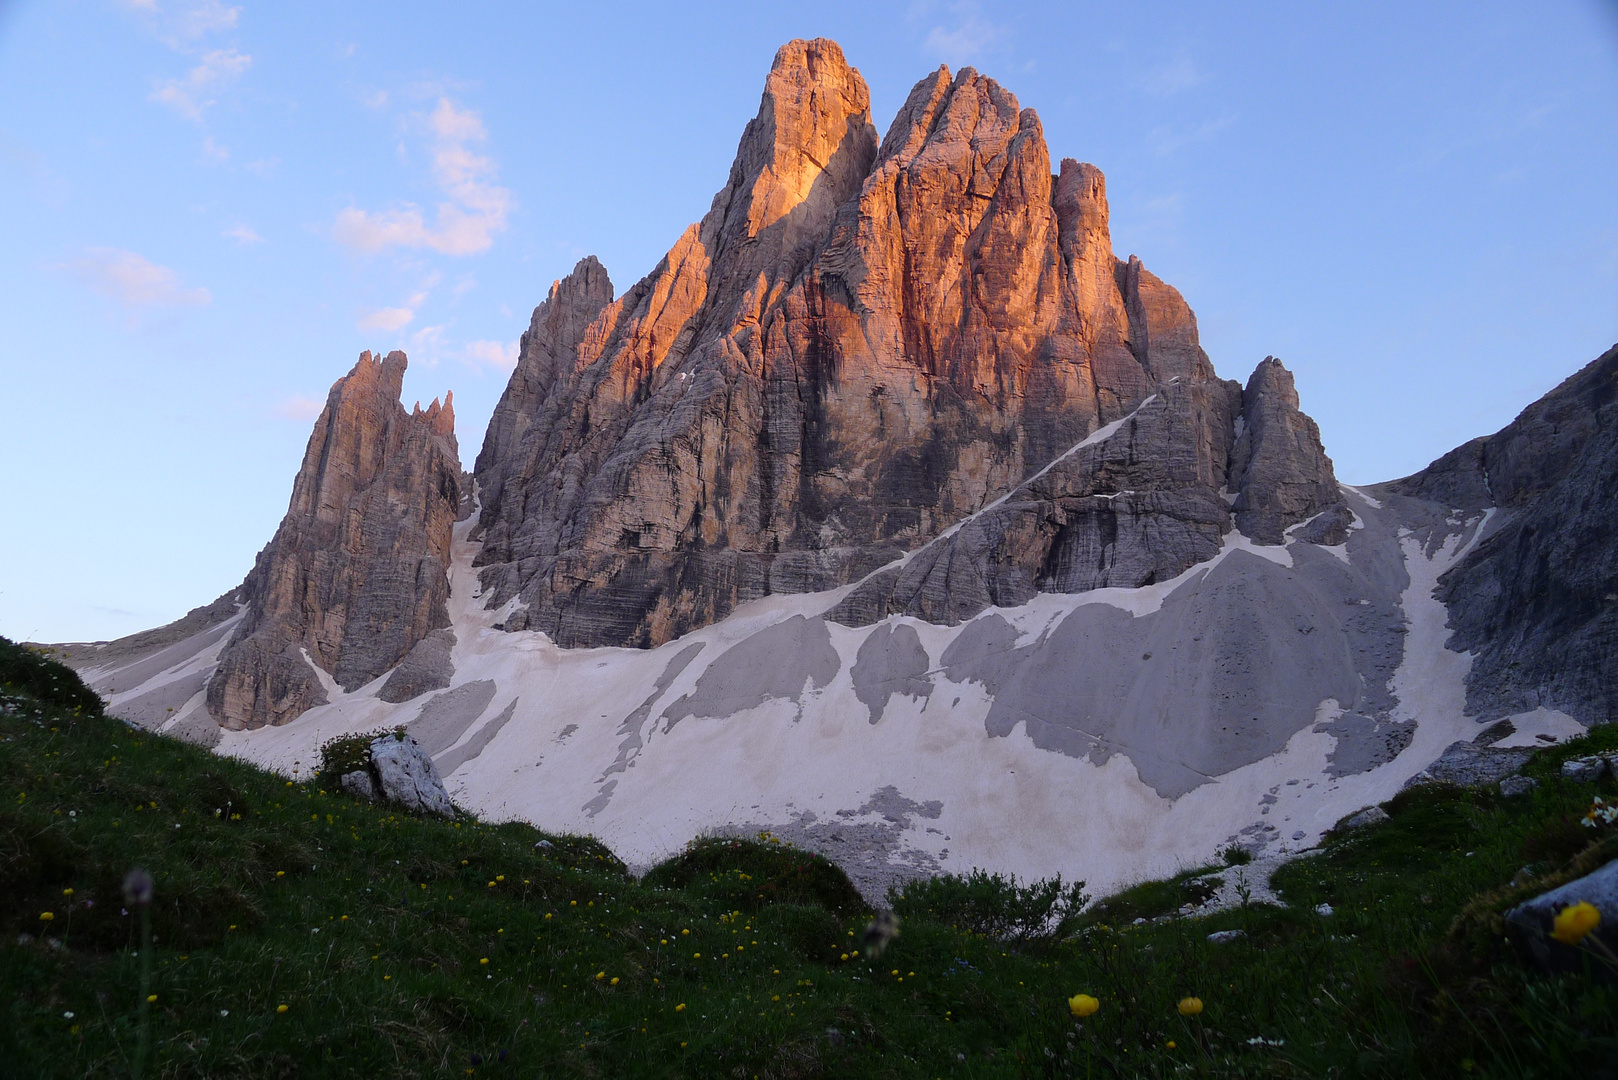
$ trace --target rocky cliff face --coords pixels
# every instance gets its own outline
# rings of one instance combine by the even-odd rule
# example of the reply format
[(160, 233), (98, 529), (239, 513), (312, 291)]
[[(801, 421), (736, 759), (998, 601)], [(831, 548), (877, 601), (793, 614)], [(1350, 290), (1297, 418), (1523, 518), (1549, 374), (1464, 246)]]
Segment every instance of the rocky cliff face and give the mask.
[[(506, 626), (542, 630), (564, 645), (658, 645), (767, 593), (813, 591), (854, 581), (978, 511), (1093, 433), (1160, 399), (1132, 420), (1123, 461), (1115, 446), (1075, 455), (1008, 511), (983, 521), (978, 553), (998, 567), (965, 593), (922, 604), (953, 612), (1036, 588), (1078, 589), (1175, 573), (1216, 546), (1230, 519), (1220, 495), (1236, 471), (1240, 518), (1264, 541), (1336, 501), (1335, 479), (1282, 368), (1261, 368), (1247, 394), (1216, 380), (1185, 301), (1138, 262), (1113, 257), (1104, 182), (1098, 169), (1066, 159), (1054, 175), (1037, 115), (991, 78), (941, 69), (917, 84), (880, 142), (870, 121), (867, 87), (831, 41), (792, 42), (778, 52), (757, 114), (744, 133), (726, 185), (653, 273), (615, 300), (600, 264), (585, 259), (538, 309), (476, 468), (483, 504), (483, 584), (492, 607), (518, 598)], [(916, 597), (872, 597), (864, 610), (910, 609)]]
[(1618, 347), (1613, 348), (1529, 407), (1501, 432), (1466, 443), (1415, 475), (1386, 485), (1393, 492), (1463, 508), (1495, 506), (1498, 524), (1441, 582), (1439, 594), (1450, 610), (1451, 648), (1476, 654), (1467, 684), (1469, 708), (1488, 718), (1545, 706), (1563, 710), (1586, 724), (1618, 721)]
[(451, 528), (458, 514), (461, 475), (450, 398), (407, 414), (398, 399), (408, 359), (396, 350), (380, 361), (366, 351), (351, 371), (333, 385), (309, 442), (285, 519), (237, 593), (247, 610), (207, 686), (207, 706), (222, 726), (234, 729), (282, 723), (326, 699), (317, 667), (350, 691), (394, 667), (434, 629), (447, 626), (446, 600)]

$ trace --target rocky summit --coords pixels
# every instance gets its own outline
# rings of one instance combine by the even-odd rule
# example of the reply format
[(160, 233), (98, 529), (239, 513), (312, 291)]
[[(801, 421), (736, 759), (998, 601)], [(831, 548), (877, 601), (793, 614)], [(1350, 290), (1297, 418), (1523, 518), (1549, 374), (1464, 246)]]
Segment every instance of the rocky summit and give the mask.
[(1335, 821), (1484, 754), (1491, 762), (1618, 717), (1613, 611), (1618, 610), (1618, 351), (1609, 352), (1494, 435), (1467, 443), (1414, 476), (1366, 488), (1341, 485), (1286, 366), (1266, 356), (1243, 383), (1218, 378), (1181, 293), (1111, 247), (1105, 181), (1096, 166), (1051, 158), (1036, 113), (972, 68), (927, 74), (879, 135), (863, 80), (832, 41), (783, 46), (718, 195), (652, 272), (620, 295), (593, 256), (555, 283), (534, 312), (470, 477), (460, 471), (450, 400), (406, 413), (399, 399), (405, 355), (364, 356), (333, 388), (294, 483), (288, 514), (240, 588), (163, 629), (62, 651), (122, 717), (296, 774), (313, 767), (325, 740), (401, 726), (462, 807), (602, 837), (633, 864), (649, 864), (705, 831), (763, 829), (832, 855), (871, 896), (895, 878), (969, 868), (1086, 878), (1096, 890), (1175, 871), (1233, 844), (1279, 858), (1313, 844)]

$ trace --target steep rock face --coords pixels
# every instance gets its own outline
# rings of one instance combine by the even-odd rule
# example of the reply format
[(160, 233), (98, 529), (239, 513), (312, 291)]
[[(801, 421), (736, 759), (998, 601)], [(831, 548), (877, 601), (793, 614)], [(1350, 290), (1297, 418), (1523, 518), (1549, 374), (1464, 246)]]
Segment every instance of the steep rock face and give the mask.
[[(543, 630), (564, 646), (659, 644), (765, 594), (822, 589), (855, 580), (975, 511), (1174, 379), (1206, 386), (1207, 408), (1230, 420), (1227, 396), (1198, 344), (1195, 319), (1176, 290), (1111, 251), (1104, 182), (1096, 168), (1067, 160), (1054, 177), (1037, 115), (975, 70), (939, 71), (918, 83), (878, 145), (863, 82), (831, 41), (797, 42), (780, 50), (725, 186), (702, 222), (688, 230), (655, 271), (577, 330), (578, 321), (608, 296), (588, 259), (541, 306), (476, 469), (483, 500), (483, 582), (491, 607), (519, 598), (506, 626)], [(1206, 453), (1214, 492), (1223, 483), (1228, 434)], [(1161, 556), (1138, 552), (1134, 562), (1178, 566), (1178, 539)], [(1262, 512), (1278, 520), (1294, 512), (1290, 504)], [(1197, 529), (1223, 532), (1196, 510)]]
[(1312, 516), (1341, 500), (1331, 461), (1324, 453), (1317, 424), (1300, 410), (1292, 374), (1276, 359), (1268, 356), (1251, 376), (1242, 397), (1242, 426), (1232, 453), (1230, 489), (1239, 492), (1233, 507), (1239, 529), (1261, 543), (1280, 544), (1285, 527)]
[[(848, 625), (861, 627), (896, 613), (954, 625), (992, 606), (1016, 606), (1039, 592), (1074, 593), (1103, 587), (1135, 588), (1168, 580), (1216, 554), (1233, 522), (1224, 489), (1235, 487), (1236, 524), (1255, 540), (1278, 544), (1283, 528), (1314, 517), (1327, 507), (1343, 511), (1330, 463), (1321, 452), (1313, 421), (1299, 411), (1289, 371), (1269, 357), (1254, 374), (1245, 395), (1236, 382), (1176, 377), (1110, 430), (1104, 428), (952, 532), (915, 553), (901, 566), (882, 570), (859, 583), (827, 616)], [(1253, 460), (1255, 441), (1263, 447), (1262, 468), (1242, 468), (1241, 452)], [(1243, 503), (1259, 509), (1243, 524)], [(1318, 540), (1341, 542), (1325, 532)]]
[(379, 361), (366, 351), (349, 373), (334, 384), (308, 444), (285, 519), (238, 591), (247, 610), (206, 689), (209, 709), (223, 726), (235, 729), (283, 723), (326, 698), (314, 664), (350, 691), (392, 668), (433, 629), (449, 625), (446, 608), (450, 534), (460, 501), (460, 471), (450, 399), (407, 414), (398, 400), (408, 359), (397, 350)]
[(1586, 724), (1618, 721), (1618, 347), (1613, 348), (1531, 406), (1499, 433), (1464, 444), (1417, 475), (1386, 485), (1396, 493), (1436, 499), (1455, 506), (1495, 505), (1502, 522), (1441, 579), (1439, 597), (1449, 606), (1452, 649), (1477, 653), (1468, 677), (1468, 707), (1487, 717), (1546, 706), (1563, 710)]

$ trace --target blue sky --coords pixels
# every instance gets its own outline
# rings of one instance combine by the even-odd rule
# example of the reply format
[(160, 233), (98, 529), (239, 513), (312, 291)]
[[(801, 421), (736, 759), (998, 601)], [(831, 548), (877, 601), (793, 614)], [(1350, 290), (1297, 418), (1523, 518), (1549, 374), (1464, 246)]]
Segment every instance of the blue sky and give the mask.
[(8, 413), (0, 441), (10, 483), (0, 527), (0, 634), (38, 640), (96, 640), (162, 623), (236, 585), (281, 518), (317, 404), (363, 348), (408, 350), (407, 404), (454, 390), (463, 462), (471, 463), (532, 308), (582, 254), (598, 254), (621, 292), (650, 269), (720, 187), (777, 45), (795, 36), (832, 36), (866, 77), (881, 130), (914, 82), (940, 63), (976, 65), (1040, 112), (1053, 155), (1092, 161), (1108, 175), (1114, 244), (1178, 287), (1199, 315), (1205, 345), (1222, 375), (1243, 379), (1266, 353), (1286, 360), (1345, 482), (1405, 475), (1466, 438), (1491, 431), (1618, 338), (1618, 13), (1604, 0), (1519, 3), (979, 4), (969, 2), (653, 5), (224, 2), (220, 0), (0, 0), (0, 367)]

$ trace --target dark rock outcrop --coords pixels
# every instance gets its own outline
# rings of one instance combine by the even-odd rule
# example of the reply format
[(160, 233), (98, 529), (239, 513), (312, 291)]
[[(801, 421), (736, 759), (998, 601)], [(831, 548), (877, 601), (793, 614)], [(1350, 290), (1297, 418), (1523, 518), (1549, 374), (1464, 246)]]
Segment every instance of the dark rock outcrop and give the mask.
[[(814, 591), (854, 581), (969, 516), (1159, 390), (1178, 408), (1155, 443), (1134, 442), (1137, 456), (1175, 455), (1174, 462), (1115, 461), (1097, 478), (1062, 472), (1066, 488), (1028, 493), (1048, 506), (1040, 522), (1000, 514), (973, 543), (999, 561), (966, 593), (922, 604), (942, 616), (1044, 587), (1076, 589), (1162, 578), (1215, 550), (1229, 518), (1221, 500), (1239, 401), (1214, 376), (1184, 299), (1139, 263), (1112, 255), (1104, 180), (1096, 168), (1067, 159), (1054, 176), (1037, 115), (991, 78), (941, 69), (917, 83), (880, 144), (870, 120), (866, 86), (833, 42), (793, 41), (779, 51), (724, 188), (653, 273), (616, 300), (594, 260), (585, 260), (540, 306), (476, 467), (483, 503), (483, 586), (491, 607), (521, 596), (507, 628), (543, 630), (563, 646), (657, 645), (768, 593)], [(1254, 382), (1239, 508), (1268, 541), (1336, 498), (1314, 424), (1298, 414), (1290, 379), (1281, 368)], [(880, 604), (909, 609), (919, 593)]]
[(1498, 524), (1441, 580), (1439, 596), (1450, 609), (1451, 648), (1477, 654), (1467, 680), (1469, 708), (1487, 718), (1549, 705), (1588, 723), (1618, 721), (1618, 350), (1616, 346), (1533, 404), (1498, 434), (1469, 442), (1417, 474), (1387, 485), (1389, 490), (1465, 508), (1497, 506)]
[(1291, 373), (1276, 358), (1268, 357), (1256, 368), (1243, 393), (1241, 432), (1232, 451), (1230, 488), (1239, 493), (1233, 507), (1237, 525), (1243, 533), (1264, 544), (1280, 544), (1286, 526), (1310, 517), (1341, 500), (1331, 461), (1324, 453), (1317, 424), (1299, 410), (1299, 400)]
[(451, 526), (458, 515), (461, 476), (450, 399), (407, 414), (398, 400), (408, 359), (397, 351), (379, 361), (366, 351), (348, 375), (335, 383), (311, 436), (285, 519), (238, 591), (247, 609), (207, 686), (207, 706), (223, 727), (238, 729), (286, 722), (326, 698), (315, 665), (351, 691), (395, 666), (433, 629), (447, 626), (448, 569)]

